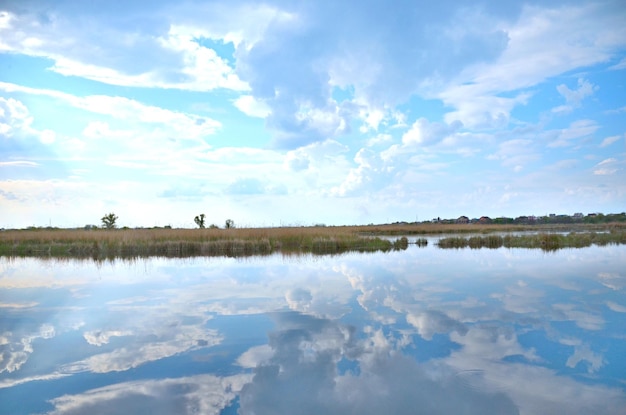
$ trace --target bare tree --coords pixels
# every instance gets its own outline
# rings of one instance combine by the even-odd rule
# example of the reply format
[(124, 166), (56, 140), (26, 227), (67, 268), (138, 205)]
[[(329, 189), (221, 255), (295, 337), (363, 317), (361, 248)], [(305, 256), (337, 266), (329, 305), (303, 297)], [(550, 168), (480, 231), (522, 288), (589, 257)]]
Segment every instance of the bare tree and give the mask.
[(225, 228), (228, 229), (235, 228), (235, 224), (233, 220), (231, 219), (227, 219), (225, 222)]

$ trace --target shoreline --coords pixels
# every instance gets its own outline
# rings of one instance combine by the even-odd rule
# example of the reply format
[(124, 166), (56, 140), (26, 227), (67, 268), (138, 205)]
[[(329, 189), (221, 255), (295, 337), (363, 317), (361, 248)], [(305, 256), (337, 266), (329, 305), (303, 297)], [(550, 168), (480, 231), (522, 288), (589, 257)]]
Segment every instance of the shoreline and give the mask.
[[(524, 225), (440, 224), (402, 224), (355, 226), (322, 226), (266, 228), (198, 229), (175, 229), (163, 228), (141, 229), (44, 229), (8, 230), (0, 232), (0, 257), (78, 258), (106, 259), (144, 257), (204, 257), (217, 256), (240, 257), (278, 253), (327, 255), (348, 252), (371, 252), (407, 249), (409, 244), (424, 246), (428, 243), (424, 237), (409, 242), (407, 236), (456, 235), (439, 240), (438, 248), (531, 248), (549, 250), (611, 244), (626, 244), (626, 224), (620, 222), (604, 224)], [(493, 233), (527, 233), (530, 235), (493, 235)], [(478, 234), (479, 236), (457, 236), (460, 234)]]

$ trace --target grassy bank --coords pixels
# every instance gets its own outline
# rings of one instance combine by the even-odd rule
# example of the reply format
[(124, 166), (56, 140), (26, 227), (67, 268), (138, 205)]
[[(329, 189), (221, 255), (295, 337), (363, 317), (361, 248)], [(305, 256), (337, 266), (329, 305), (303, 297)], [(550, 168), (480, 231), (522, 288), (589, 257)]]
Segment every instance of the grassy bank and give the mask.
[(323, 227), (304, 228), (215, 229), (172, 229), (68, 230), (17, 230), (0, 232), (0, 255), (17, 257), (24, 256), (44, 257), (109, 258), (119, 257), (124, 258), (158, 256), (169, 257), (266, 255), (276, 252), (295, 253), (331, 254), (353, 251), (365, 252), (386, 251), (396, 249), (406, 249), (408, 242), (406, 238), (400, 238), (394, 241), (377, 237), (365, 236), (350, 228), (343, 228), (339, 231)]
[(542, 233), (518, 235), (492, 235), (465, 237), (454, 237), (442, 238), (438, 243), (439, 248), (498, 248), (502, 247), (511, 248), (536, 248), (548, 251), (552, 251), (564, 248), (576, 248), (587, 247), (593, 245), (602, 246), (612, 244), (626, 244), (626, 231), (618, 229), (611, 230), (613, 231), (603, 233), (591, 232), (571, 232), (567, 234), (549, 233)]
[[(586, 246), (590, 244), (623, 243), (626, 224), (561, 226), (491, 225), (395, 224), (362, 226), (253, 228), (217, 229), (116, 229), (112, 230), (96, 229), (44, 229), (10, 230), (0, 232), (0, 256), (11, 256), (99, 258), (164, 256), (168, 257), (265, 255), (277, 252), (290, 253), (334, 254), (350, 251), (368, 252), (406, 249), (409, 243), (405, 236), (416, 235), (453, 234), (474, 233), (482, 236), (444, 238), (438, 243), (441, 248), (459, 247), (520, 247), (550, 249), (554, 247)], [(501, 236), (492, 233), (520, 232), (529, 230), (545, 232), (539, 235)], [(553, 235), (552, 232), (563, 232), (574, 228), (577, 233), (566, 236)], [(428, 244), (425, 238), (418, 238), (414, 244), (421, 246)], [(389, 240), (389, 236), (396, 236), (397, 240)]]

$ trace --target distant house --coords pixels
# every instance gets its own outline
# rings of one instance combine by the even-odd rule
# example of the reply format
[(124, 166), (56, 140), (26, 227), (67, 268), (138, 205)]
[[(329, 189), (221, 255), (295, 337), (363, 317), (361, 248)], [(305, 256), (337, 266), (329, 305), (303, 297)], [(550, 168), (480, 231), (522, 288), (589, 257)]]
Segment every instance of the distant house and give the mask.
[(466, 216), (460, 216), (456, 221), (457, 224), (468, 224), (469, 222), (469, 218)]
[(492, 219), (486, 216), (483, 216), (479, 218), (478, 221), (479, 224), (490, 224), (492, 223)]

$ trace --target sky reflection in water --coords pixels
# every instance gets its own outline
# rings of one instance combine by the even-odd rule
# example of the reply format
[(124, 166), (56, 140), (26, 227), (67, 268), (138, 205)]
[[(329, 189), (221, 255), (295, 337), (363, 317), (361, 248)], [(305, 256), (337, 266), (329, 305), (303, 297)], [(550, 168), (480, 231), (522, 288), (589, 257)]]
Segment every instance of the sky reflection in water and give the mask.
[(0, 398), (2, 413), (105, 414), (113, 413), (192, 414), (342, 414), (346, 413), (503, 414), (619, 414), (626, 405), (626, 246), (565, 250), (547, 254), (537, 250), (440, 250), (431, 246), (384, 254), (351, 254), (329, 257), (271, 257), (238, 259), (153, 260), (96, 264), (89, 262), (52, 262), (29, 259), (0, 260)]

